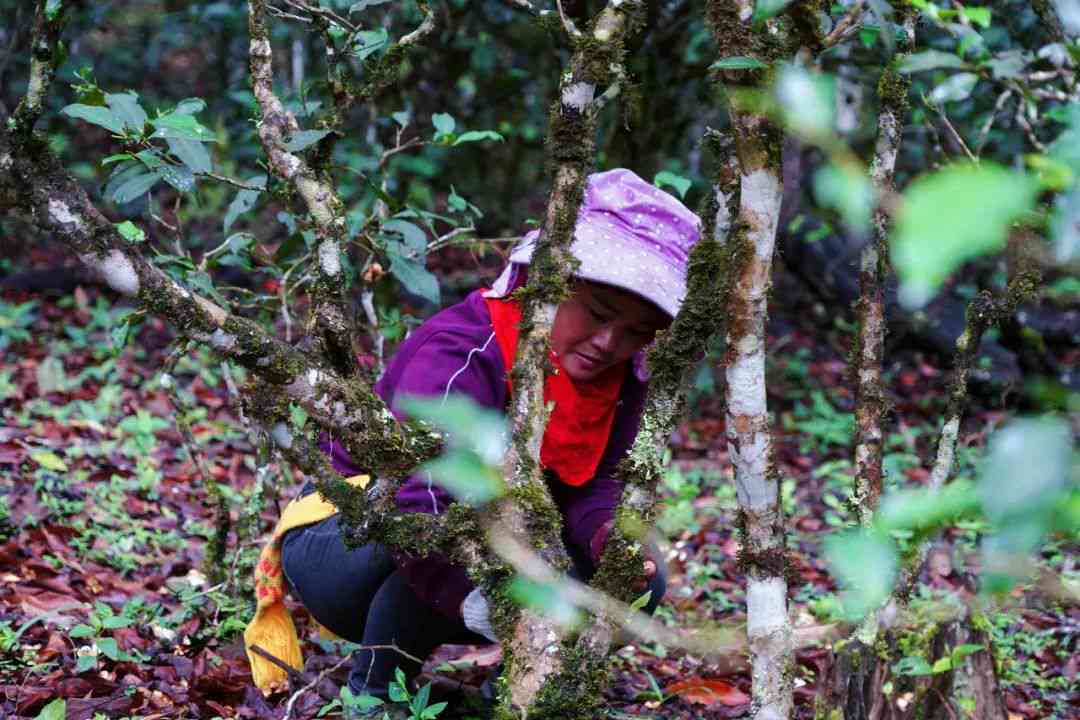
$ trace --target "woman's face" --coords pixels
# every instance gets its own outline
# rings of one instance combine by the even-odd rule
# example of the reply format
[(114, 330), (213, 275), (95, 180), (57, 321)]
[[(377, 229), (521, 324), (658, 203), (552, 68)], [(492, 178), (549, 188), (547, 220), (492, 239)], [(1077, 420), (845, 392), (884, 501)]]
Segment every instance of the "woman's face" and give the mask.
[(604, 371), (627, 360), (653, 340), (657, 332), (670, 325), (670, 318), (655, 305), (627, 291), (606, 285), (582, 281), (575, 286), (572, 296), (558, 306), (550, 340), (551, 346), (569, 377), (576, 382), (587, 382), (597, 377)]

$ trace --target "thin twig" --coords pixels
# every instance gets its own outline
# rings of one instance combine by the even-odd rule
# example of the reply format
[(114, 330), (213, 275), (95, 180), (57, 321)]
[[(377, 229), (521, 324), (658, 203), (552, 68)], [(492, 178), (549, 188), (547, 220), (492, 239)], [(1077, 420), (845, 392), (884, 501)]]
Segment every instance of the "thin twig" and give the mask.
[[(744, 652), (749, 648), (741, 625), (710, 626), (699, 631), (685, 633), (672, 629), (623, 603), (580, 582), (557, 572), (534, 552), (505, 529), (496, 524), (488, 526), (489, 545), (522, 576), (536, 583), (556, 587), (563, 598), (575, 606), (605, 617), (643, 641), (660, 643), (668, 648), (681, 648), (704, 659), (713, 659)], [(800, 647), (821, 642), (823, 636), (829, 636), (836, 628), (832, 625), (798, 627), (795, 644)]]
[(198, 177), (203, 177), (215, 180), (238, 188), (244, 190), (250, 190), (260, 192), (264, 191), (265, 187), (251, 185), (229, 177), (212, 172), (198, 172), (194, 174)]
[(475, 227), (471, 226), (457, 228), (439, 237), (428, 246), (428, 253), (435, 251), (453, 243), (456, 238), (471, 233), (475, 233)]
[(254, 644), (249, 647), (251, 652), (265, 659), (284, 671), (292, 682), (302, 682), (306, 681), (305, 675), (271, 653), (262, 648), (261, 646)]
[(999, 95), (989, 116), (980, 130), (977, 141), (975, 151), (976, 155), (981, 155), (988, 137), (988, 135), (996, 119), (997, 114), (1001, 111), (1013, 92), (1011, 89), (1006, 89)]
[(974, 162), (978, 163), (979, 159), (977, 155), (971, 151), (964, 139), (952, 124), (943, 108), (935, 105), (934, 108), (950, 136), (958, 145), (969, 159)]
[(570, 38), (579, 38), (582, 34), (571, 19), (566, 15), (562, 4), (562, 0), (556, 0), (560, 18), (565, 31)]
[(425, 12), (423, 21), (414, 31), (402, 37), (397, 44), (398, 47), (406, 47), (420, 41), (433, 32), (435, 28), (435, 12), (426, 7), (426, 3), (419, 3), (421, 8)]
[(313, 6), (307, 3), (296, 0), (282, 0), (285, 4), (297, 10), (308, 13), (314, 17), (321, 17), (341, 26), (351, 33), (357, 32), (360, 28), (350, 21), (342, 17), (330, 8), (318, 6)]
[(1025, 109), (1026, 105), (1023, 92), (1017, 87), (1018, 97), (1018, 101), (1014, 118), (1024, 131), (1028, 140), (1034, 148), (1040, 152), (1046, 152), (1046, 147), (1038, 138), (1031, 123), (1026, 116)]
[(850, 8), (845, 16), (839, 20), (835, 26), (823, 40), (823, 48), (828, 49), (842, 42), (856, 32), (860, 27), (864, 9), (864, 0), (856, 0)]
[(617, 98), (621, 91), (622, 85), (626, 78), (626, 75), (624, 67), (620, 65), (613, 69), (613, 80), (602, 94), (593, 100), (593, 111), (598, 112), (606, 105)]
[(538, 17), (549, 13), (551, 11), (545, 10), (541, 10), (537, 8), (528, 0), (504, 0), (504, 4), (524, 11), (535, 17)]
[(285, 706), (285, 712), (282, 720), (290, 720), (295, 703), (303, 694), (315, 688), (325, 679), (346, 664), (351, 659), (351, 655), (346, 655), (334, 665), (322, 671), (306, 685), (301, 688), (291, 695)]
[(286, 12), (272, 5), (268, 5), (267, 10), (268, 14), (274, 17), (281, 19), (292, 20), (308, 24), (310, 24), (314, 21), (310, 18), (299, 16)]
[(382, 170), (390, 158), (399, 153), (409, 149), (425, 146), (430, 143), (423, 140), (418, 136), (410, 139), (404, 143), (400, 143), (391, 149), (384, 151), (379, 162), (379, 169)]

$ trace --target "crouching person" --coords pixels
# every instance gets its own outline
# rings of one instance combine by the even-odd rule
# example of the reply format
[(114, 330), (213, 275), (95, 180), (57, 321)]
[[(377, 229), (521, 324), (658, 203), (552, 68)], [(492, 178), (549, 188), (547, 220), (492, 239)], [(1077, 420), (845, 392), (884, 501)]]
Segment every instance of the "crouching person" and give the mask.
[[(540, 454), (550, 492), (563, 518), (563, 538), (573, 563), (571, 577), (589, 581), (606, 543), (623, 486), (615, 478), (616, 467), (629, 451), (640, 422), (647, 382), (642, 350), (671, 322), (685, 296), (688, 255), (699, 234), (699, 220), (677, 200), (626, 170), (619, 169), (589, 176), (571, 250), (580, 263), (573, 278), (571, 296), (558, 306), (550, 338), (553, 373), (546, 378), (545, 399), (554, 404)], [(291, 643), (281, 659), (299, 666), (299, 649), (280, 598), (287, 584), (319, 623), (342, 638), (372, 648), (356, 651), (349, 680), (350, 691), (385, 698), (398, 666), (410, 680), (420, 671), (420, 664), (440, 643), (481, 644), (494, 641), (486, 600), (462, 569), (439, 556), (400, 558), (376, 542), (351, 551), (343, 543), (335, 510), (309, 487), (285, 510), (274, 541), (264, 551), (258, 569), (259, 613), (245, 635), (248, 645), (292, 631)], [(516, 350), (521, 308), (511, 293), (524, 284), (537, 234), (535, 230), (511, 253), (510, 262), (491, 289), (476, 290), (462, 302), (431, 317), (403, 343), (374, 390), (400, 418), (398, 403), (406, 396), (445, 398), (454, 393), (465, 395), (481, 406), (505, 412), (514, 391), (509, 379)], [(423, 472), (406, 480), (396, 498), (400, 511), (441, 514), (452, 499)], [(641, 571), (651, 595), (645, 611), (652, 613), (665, 592), (665, 577), (657, 558), (648, 559)], [(367, 481), (339, 444), (323, 441), (336, 470), (355, 482)], [(284, 677), (280, 669), (249, 651), (256, 683), (264, 688)]]

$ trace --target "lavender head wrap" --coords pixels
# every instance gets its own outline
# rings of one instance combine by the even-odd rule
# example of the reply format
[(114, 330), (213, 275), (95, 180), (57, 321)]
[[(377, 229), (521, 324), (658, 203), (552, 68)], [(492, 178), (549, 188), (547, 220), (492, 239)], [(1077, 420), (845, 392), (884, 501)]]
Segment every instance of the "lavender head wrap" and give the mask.
[[(626, 168), (589, 175), (570, 250), (580, 262), (576, 277), (625, 289), (655, 304), (673, 318), (686, 295), (686, 276), (689, 251), (700, 235), (700, 220), (673, 196), (648, 183)], [(520, 284), (521, 268), (529, 263), (540, 231), (534, 230), (525, 236), (511, 254), (509, 264), (494, 284), (490, 296), (504, 297)]]

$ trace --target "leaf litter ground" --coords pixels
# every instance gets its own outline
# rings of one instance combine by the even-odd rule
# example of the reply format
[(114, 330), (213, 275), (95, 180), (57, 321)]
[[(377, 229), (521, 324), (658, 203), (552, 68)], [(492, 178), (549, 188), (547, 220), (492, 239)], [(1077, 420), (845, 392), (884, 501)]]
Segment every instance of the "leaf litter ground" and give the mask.
[[(0, 717), (34, 718), (52, 698), (66, 698), (68, 718), (311, 718), (333, 700), (348, 668), (339, 663), (342, 647), (318, 639), (302, 608), (293, 606), (305, 639), (307, 691), (265, 699), (253, 686), (238, 636), (252, 609), (250, 569), (260, 543), (300, 481), (283, 469), (257, 481), (253, 445), (233, 408), (220, 366), (197, 350), (180, 359), (175, 374), (181, 405), (159, 383), (172, 334), (154, 318), (144, 322), (125, 351), (114, 354), (111, 340), (123, 314), (97, 289), (79, 289), (69, 296), (41, 298), (10, 292), (2, 299), (5, 321), (0, 386), (4, 415), (0, 441)], [(850, 483), (851, 399), (840, 347), (848, 340), (806, 326), (802, 317), (785, 322), (781, 308), (770, 330), (769, 404), (777, 415), (776, 453), (791, 530), (791, 614), (798, 625), (823, 626), (835, 610), (834, 585), (819, 552), (820, 537), (849, 520), (844, 500)], [(692, 415), (675, 434), (658, 531), (668, 561), (669, 589), (658, 617), (680, 627), (711, 623), (738, 624), (745, 616), (732, 489), (715, 373), (704, 369), (696, 379)], [(622, 647), (613, 655), (614, 677), (605, 697), (611, 718), (712, 718), (749, 716), (750, 681), (744, 658), (698, 656), (648, 643)], [(1013, 608), (993, 616), (1011, 718), (1077, 717), (1076, 676), (1080, 612), (1045, 601), (1028, 588), (1017, 591)], [(889, 375), (895, 421), (886, 444), (886, 465), (892, 484), (923, 484), (943, 399), (946, 375), (916, 355), (907, 355)], [(498, 661), (497, 648), (444, 647), (428, 662), (424, 679), (435, 681), (435, 694), (452, 702), (442, 718), (472, 717), (479, 686)], [(208, 471), (224, 489), (234, 523), (223, 581), (211, 583), (203, 566), (204, 550), (214, 528), (214, 504), (175, 424), (177, 413), (187, 413)], [(920, 593), (970, 593), (965, 576), (981, 527), (951, 528), (929, 562)], [(812, 717), (812, 701), (829, 656), (824, 643), (799, 650), (795, 694), (799, 718)], [(973, 410), (963, 433), (959, 474), (971, 474), (988, 430), (1007, 417), (1001, 410)], [(1076, 547), (1059, 539), (1045, 544), (1042, 562), (1059, 573), (1075, 566)]]

